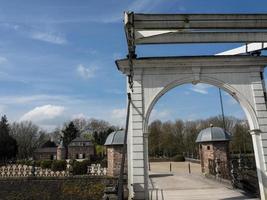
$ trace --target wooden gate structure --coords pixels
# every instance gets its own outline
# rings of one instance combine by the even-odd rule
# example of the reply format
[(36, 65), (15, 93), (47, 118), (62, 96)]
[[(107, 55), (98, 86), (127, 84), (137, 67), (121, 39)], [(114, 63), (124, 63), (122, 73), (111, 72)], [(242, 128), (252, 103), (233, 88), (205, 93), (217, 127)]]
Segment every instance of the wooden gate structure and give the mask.
[(127, 146), (128, 168), (128, 179), (129, 199), (149, 199), (148, 190), (148, 123), (150, 114), (153, 107), (160, 97), (173, 88), (180, 85), (188, 83), (196, 84), (201, 83), (206, 83), (221, 88), (237, 100), (244, 111), (248, 120), (252, 137), (256, 163), (261, 199), (267, 199), (267, 125), (266, 92), (263, 74), (264, 68), (267, 64), (267, 57), (255, 52), (255, 48), (250, 54), (248, 47), (242, 55), (233, 55), (229, 54), (225, 55), (170, 57), (151, 57), (137, 58), (135, 48), (138, 45), (155, 44), (204, 43), (252, 43), (263, 44), (257, 50), (265, 48), (267, 40), (267, 14), (138, 14), (131, 12), (125, 13), (124, 24), (129, 53), (127, 58), (116, 61), (117, 67), (123, 74), (127, 75), (128, 83), (127, 92), (131, 94), (132, 100), (130, 107), (130, 115)]

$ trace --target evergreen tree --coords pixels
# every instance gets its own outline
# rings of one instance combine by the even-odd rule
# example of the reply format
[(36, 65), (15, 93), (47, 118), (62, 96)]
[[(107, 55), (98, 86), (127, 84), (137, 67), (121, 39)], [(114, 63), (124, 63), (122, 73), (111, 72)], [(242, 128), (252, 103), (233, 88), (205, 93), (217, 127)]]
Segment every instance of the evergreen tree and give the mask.
[(71, 122), (64, 128), (66, 129), (62, 130), (63, 134), (64, 134), (63, 138), (63, 142), (66, 147), (73, 139), (74, 139), (78, 136), (79, 132), (77, 128), (75, 126), (73, 122)]
[(9, 135), (10, 130), (9, 127), (9, 125), (6, 116), (2, 116), (0, 123), (0, 161), (3, 162), (16, 157), (17, 151), (17, 143), (15, 139)]

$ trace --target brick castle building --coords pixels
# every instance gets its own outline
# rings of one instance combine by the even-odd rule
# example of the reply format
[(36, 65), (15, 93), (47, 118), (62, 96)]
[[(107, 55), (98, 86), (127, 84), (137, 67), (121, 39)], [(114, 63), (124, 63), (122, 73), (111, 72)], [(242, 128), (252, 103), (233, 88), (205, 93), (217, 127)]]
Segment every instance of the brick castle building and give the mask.
[[(228, 132), (218, 127), (214, 127), (211, 125), (212, 126), (203, 130), (199, 133), (197, 138), (196, 141), (199, 145), (199, 152), (201, 164), (202, 173), (211, 174), (225, 173), (226, 178), (229, 174), (229, 144), (231, 136)], [(217, 169), (215, 169), (217, 165), (218, 166)]]
[[(122, 158), (123, 148), (125, 133), (125, 131), (123, 130), (118, 130), (120, 131), (115, 131), (110, 134), (109, 135), (106, 140), (105, 144), (107, 151), (107, 161), (108, 159), (107, 174), (109, 176), (115, 177), (119, 176)], [(127, 171), (127, 159), (125, 162), (125, 167), (124, 171)]]
[(95, 155), (95, 147), (93, 143), (89, 140), (82, 137), (78, 137), (73, 140), (70, 143), (67, 147), (64, 146), (62, 142), (58, 145), (51, 141), (46, 142), (42, 147), (37, 149), (34, 153), (34, 159), (37, 160), (52, 160), (73, 159), (91, 159), (91, 157)]

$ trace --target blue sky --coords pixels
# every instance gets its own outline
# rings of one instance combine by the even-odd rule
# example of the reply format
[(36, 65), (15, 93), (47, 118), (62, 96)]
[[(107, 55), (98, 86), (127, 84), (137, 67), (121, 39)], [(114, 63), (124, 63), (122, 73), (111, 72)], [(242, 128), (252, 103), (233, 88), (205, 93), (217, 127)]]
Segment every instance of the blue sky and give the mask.
[[(45, 129), (51, 130), (66, 121), (76, 117), (99, 118), (120, 125), (124, 124), (126, 98), (125, 93), (125, 77), (117, 69), (114, 63), (115, 59), (124, 58), (127, 53), (127, 49), (123, 27), (123, 11), (131, 11), (147, 13), (267, 13), (267, 1), (261, 0), (256, 1), (238, 0), (139, 0), (89, 0), (64, 0), (60, 1), (44, 0), (23, 1), (17, 0), (0, 1), (0, 114), (6, 114), (10, 121), (31, 120)], [(174, 89), (160, 99), (153, 112), (151, 119), (159, 118), (165, 120), (180, 118), (186, 120), (204, 118), (214, 115), (220, 114), (218, 89), (205, 85), (186, 85)], [(241, 45), (239, 44), (209, 45), (167, 45), (163, 47), (145, 46), (137, 48), (137, 56), (180, 55), (214, 54)], [(242, 110), (228, 95), (223, 94), (226, 114), (244, 118)]]

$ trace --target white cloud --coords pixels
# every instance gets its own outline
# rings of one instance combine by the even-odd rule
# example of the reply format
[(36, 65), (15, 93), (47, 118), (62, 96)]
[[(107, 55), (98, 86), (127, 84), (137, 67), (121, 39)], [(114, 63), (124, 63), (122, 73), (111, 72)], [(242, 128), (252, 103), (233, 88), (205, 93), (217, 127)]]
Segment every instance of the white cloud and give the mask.
[(31, 38), (42, 41), (51, 43), (56, 44), (60, 44), (60, 45), (68, 43), (67, 42), (67, 40), (62, 36), (58, 34), (47, 32), (34, 32), (31, 34)]
[(223, 104), (225, 101), (224, 99), (226, 99), (226, 102), (229, 106), (230, 104), (230, 106), (239, 104), (229, 93), (225, 92), (223, 92), (223, 97), (226, 97), (224, 98), (223, 99)]
[[(124, 9), (126, 11), (132, 11), (136, 13), (141, 12), (145, 13), (148, 12), (154, 11), (156, 8), (160, 6), (160, 4), (164, 3), (164, 0), (134, 0), (129, 6)], [(117, 11), (101, 17), (92, 17), (89, 19), (100, 23), (109, 23), (122, 22), (124, 17), (122, 12), (120, 10)]]
[(46, 120), (50, 120), (55, 118), (63, 114), (63, 113), (65, 109), (63, 106), (49, 105), (42, 105), (44, 106), (36, 107), (23, 115), (20, 119), (20, 121), (27, 121), (40, 122)]
[(199, 119), (199, 117), (196, 113), (192, 113), (190, 114), (187, 116), (186, 116), (185, 120), (188, 121), (193, 121)]
[(6, 106), (2, 105), (0, 105), (0, 112), (1, 114), (5, 112)]
[(125, 91), (123, 89), (113, 88), (107, 88), (105, 91), (106, 93), (111, 94), (120, 95), (125, 94)]
[(171, 113), (170, 111), (165, 109), (166, 110), (159, 110), (153, 109), (151, 113), (149, 118), (149, 122), (151, 122), (158, 119), (159, 120), (165, 121), (169, 119), (170, 117), (171, 119)]
[(54, 44), (60, 44), (58, 45), (66, 44), (67, 42), (66, 38), (60, 33), (52, 28), (51, 27), (47, 30), (44, 29), (39, 27), (32, 26), (20, 24), (20, 25), (12, 23), (0, 23), (0, 26), (10, 30), (12, 30), (24, 36), (25, 37), (31, 38), (33, 39), (51, 43)]
[(73, 114), (71, 118), (74, 119), (87, 119), (88, 117), (83, 113), (79, 113), (77, 114)]
[(95, 76), (96, 67), (92, 67), (94, 66), (86, 68), (84, 65), (80, 64), (79, 66), (78, 64), (76, 71), (77, 69), (77, 72), (81, 77), (85, 79), (89, 79)]
[(164, 1), (162, 0), (136, 0), (134, 1), (129, 5), (127, 10), (137, 12), (148, 12), (155, 9), (160, 4)]
[(113, 124), (123, 127), (125, 126), (126, 118), (126, 109), (124, 108), (120, 108), (118, 109), (114, 109), (111, 111), (110, 118), (107, 120), (109, 121)]
[(6, 63), (8, 61), (6, 57), (4, 57), (0, 56), (0, 64)]
[(194, 85), (192, 86), (190, 90), (191, 90), (198, 93), (203, 94), (208, 94), (208, 89), (212, 87), (211, 86), (206, 84), (198, 83), (200, 84)]
[[(35, 103), (52, 102), (60, 102), (71, 101), (67, 96), (53, 95), (47, 95), (39, 94), (37, 95), (19, 96), (13, 95), (15, 96), (1, 96), (0, 99), (0, 104), (26, 104)], [(1, 76), (1, 72), (0, 74)]]
[(124, 57), (121, 53), (115, 52), (117, 53), (113, 53), (112, 58), (113, 60), (117, 60), (123, 58)]

